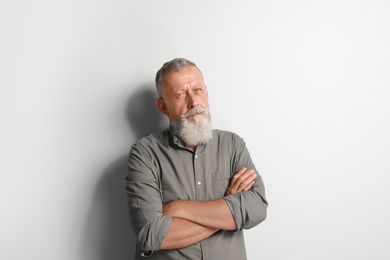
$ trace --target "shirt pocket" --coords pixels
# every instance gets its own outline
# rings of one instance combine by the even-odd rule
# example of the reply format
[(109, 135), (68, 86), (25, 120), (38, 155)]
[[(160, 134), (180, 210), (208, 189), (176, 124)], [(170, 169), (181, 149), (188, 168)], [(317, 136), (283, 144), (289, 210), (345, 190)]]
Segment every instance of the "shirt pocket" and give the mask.
[(212, 176), (213, 176), (213, 190), (215, 198), (221, 198), (225, 196), (225, 193), (229, 185), (230, 179), (230, 173), (228, 172), (213, 172)]

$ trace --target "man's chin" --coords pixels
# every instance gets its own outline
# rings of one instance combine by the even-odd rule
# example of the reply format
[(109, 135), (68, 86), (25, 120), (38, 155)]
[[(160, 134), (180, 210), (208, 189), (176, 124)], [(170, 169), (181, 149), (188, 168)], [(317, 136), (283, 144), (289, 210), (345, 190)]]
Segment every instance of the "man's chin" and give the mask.
[(172, 126), (174, 133), (178, 135), (185, 143), (192, 145), (196, 145), (199, 143), (207, 143), (212, 137), (212, 128), (211, 119), (209, 115), (205, 113), (206, 114), (197, 114), (196, 116), (192, 116), (185, 118), (183, 118), (179, 121), (171, 120), (170, 125)]

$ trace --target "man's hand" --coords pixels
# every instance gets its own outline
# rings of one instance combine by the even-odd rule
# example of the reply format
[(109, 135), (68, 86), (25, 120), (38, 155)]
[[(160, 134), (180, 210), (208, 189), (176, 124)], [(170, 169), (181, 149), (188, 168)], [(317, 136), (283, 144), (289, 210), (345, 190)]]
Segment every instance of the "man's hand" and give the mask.
[(226, 196), (240, 192), (246, 191), (250, 189), (254, 183), (255, 180), (257, 176), (255, 170), (251, 169), (249, 170), (245, 167), (243, 167), (234, 175), (232, 179), (228, 188), (227, 189), (225, 194)]

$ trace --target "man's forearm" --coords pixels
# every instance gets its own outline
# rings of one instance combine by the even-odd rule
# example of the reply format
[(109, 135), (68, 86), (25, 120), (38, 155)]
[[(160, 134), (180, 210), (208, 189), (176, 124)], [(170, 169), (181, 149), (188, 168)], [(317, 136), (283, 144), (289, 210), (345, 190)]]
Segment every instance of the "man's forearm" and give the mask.
[(192, 245), (210, 236), (219, 230), (218, 229), (212, 228), (195, 223), (185, 219), (174, 217), (170, 227), (168, 233), (164, 239), (161, 246), (160, 250), (176, 249)]
[[(178, 218), (190, 221), (190, 223), (196, 223), (200, 225), (200, 227), (208, 227), (216, 231), (220, 229), (227, 230), (236, 230), (237, 226), (234, 218), (224, 198), (214, 200), (206, 201), (201, 201), (179, 200), (171, 202), (163, 206), (163, 214), (174, 218)], [(246, 167), (242, 167), (235, 175), (230, 184), (227, 190), (227, 195), (243, 192), (249, 190), (253, 185), (257, 175), (255, 171), (251, 169), (248, 170)], [(176, 234), (173, 231), (172, 234)]]
[(206, 201), (187, 201), (182, 200), (174, 201), (164, 206), (163, 214), (173, 217), (177, 217), (185, 219), (199, 224), (205, 226), (216, 229), (231, 230), (237, 230), (236, 224), (229, 208), (225, 200), (222, 198), (214, 200)]

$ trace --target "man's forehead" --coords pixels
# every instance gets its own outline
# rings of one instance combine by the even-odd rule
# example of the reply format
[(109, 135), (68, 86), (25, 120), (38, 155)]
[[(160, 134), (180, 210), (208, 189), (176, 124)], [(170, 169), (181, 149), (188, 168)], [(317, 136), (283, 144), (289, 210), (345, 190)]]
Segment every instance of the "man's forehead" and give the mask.
[(163, 80), (165, 83), (178, 84), (182, 83), (183, 84), (190, 83), (190, 81), (202, 83), (203, 85), (203, 77), (200, 71), (197, 67), (191, 66), (186, 66), (186, 67), (180, 70), (171, 71), (165, 75), (165, 76)]

